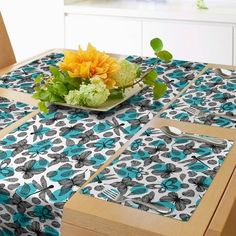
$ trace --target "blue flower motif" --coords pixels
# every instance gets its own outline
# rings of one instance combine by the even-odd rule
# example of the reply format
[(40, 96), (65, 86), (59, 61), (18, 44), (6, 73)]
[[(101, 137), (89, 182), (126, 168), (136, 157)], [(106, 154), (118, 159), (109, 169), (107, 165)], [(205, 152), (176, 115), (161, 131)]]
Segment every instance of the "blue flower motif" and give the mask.
[(43, 231), (46, 235), (55, 236), (59, 236), (60, 234), (61, 233), (54, 228), (56, 227), (53, 228), (49, 226), (46, 226), (44, 230)]
[(25, 214), (23, 213), (17, 213), (13, 215), (13, 219), (14, 223), (15, 223), (22, 227), (23, 228), (31, 224), (32, 220), (32, 219)]
[(28, 183), (24, 183), (24, 184), (17, 187), (16, 191), (17, 195), (18, 195), (22, 198), (26, 198), (30, 195), (31, 195), (36, 192), (37, 189), (36, 188), (32, 183), (26, 184)]
[(236, 105), (235, 104), (231, 102), (228, 102), (223, 104), (220, 106), (220, 110), (221, 109), (224, 111), (232, 111), (236, 109)]
[(69, 146), (64, 149), (63, 154), (64, 154), (69, 157), (76, 155), (78, 155), (84, 151), (85, 149), (84, 145), (82, 144), (76, 144), (78, 145), (73, 145)]
[(0, 184), (0, 204), (4, 204), (2, 205), (9, 203), (10, 199), (10, 193), (3, 187), (5, 186)]
[(51, 139), (45, 139), (47, 140), (43, 140), (35, 143), (28, 149), (29, 153), (36, 154), (44, 153), (45, 152), (52, 147), (52, 144)]
[(0, 119), (4, 120), (7, 119), (13, 119), (13, 117), (10, 113), (6, 112), (0, 112)]
[(93, 127), (94, 132), (99, 133), (104, 132), (108, 130), (112, 127), (106, 120), (105, 122), (101, 122), (94, 126)]
[(144, 160), (150, 157), (150, 153), (148, 151), (138, 150), (137, 152), (133, 152), (131, 155), (133, 159), (140, 160)]
[(182, 185), (182, 183), (176, 178), (169, 178), (167, 179), (162, 181), (161, 185), (162, 191), (160, 192), (168, 191), (172, 192), (176, 192), (181, 189)]
[(129, 121), (135, 119), (138, 115), (139, 114), (135, 111), (133, 110), (129, 110), (124, 113), (119, 115), (117, 115), (117, 119), (118, 118), (123, 121)]
[(171, 151), (167, 153), (167, 157), (172, 159), (174, 161), (178, 161), (182, 160), (186, 158), (186, 154), (182, 151), (176, 150), (177, 149), (172, 149)]
[(55, 217), (52, 213), (52, 207), (48, 205), (44, 206), (40, 205), (36, 205), (33, 211), (30, 215), (32, 215), (39, 218), (40, 222), (47, 222), (45, 221), (49, 219), (51, 220), (55, 218)]
[(115, 145), (115, 139), (113, 138), (103, 138), (99, 140), (93, 145), (99, 150), (101, 150), (105, 148), (109, 149), (114, 147)]
[(180, 70), (175, 70), (171, 73), (167, 74), (167, 76), (171, 77), (169, 78), (175, 78), (173, 79), (177, 78), (181, 78), (185, 76), (184, 72)]

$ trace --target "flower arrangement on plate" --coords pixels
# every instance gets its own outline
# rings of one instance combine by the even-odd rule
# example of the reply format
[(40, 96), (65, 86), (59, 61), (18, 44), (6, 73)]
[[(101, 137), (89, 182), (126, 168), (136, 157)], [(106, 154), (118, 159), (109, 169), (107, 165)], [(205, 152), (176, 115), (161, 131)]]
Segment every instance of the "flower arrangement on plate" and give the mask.
[[(138, 64), (132, 63), (125, 59), (118, 59), (104, 52), (99, 51), (89, 43), (86, 50), (80, 48), (76, 51), (64, 51), (64, 60), (57, 65), (59, 67), (50, 67), (51, 76), (44, 77), (40, 76), (35, 79), (35, 92), (33, 95), (34, 98), (40, 100), (38, 104), (40, 110), (44, 112), (48, 112), (47, 103), (52, 103), (79, 108), (105, 111), (110, 109), (121, 102), (127, 99), (135, 93), (141, 90), (145, 85), (153, 88), (153, 95), (154, 99), (158, 99), (165, 94), (167, 87), (165, 83), (158, 81), (157, 77), (157, 73), (154, 68), (149, 70), (143, 74)], [(168, 61), (172, 59), (171, 53), (163, 49), (163, 43), (158, 37), (151, 40), (150, 44), (153, 49), (156, 56), (165, 61)]]

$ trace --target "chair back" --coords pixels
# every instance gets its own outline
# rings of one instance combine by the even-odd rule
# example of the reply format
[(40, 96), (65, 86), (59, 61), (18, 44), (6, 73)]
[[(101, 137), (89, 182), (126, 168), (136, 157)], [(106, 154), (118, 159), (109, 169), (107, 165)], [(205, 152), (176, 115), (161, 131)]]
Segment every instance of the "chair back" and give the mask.
[(9, 38), (4, 22), (0, 11), (0, 69), (4, 68), (5, 67), (9, 66), (15, 63), (16, 61), (15, 55)]

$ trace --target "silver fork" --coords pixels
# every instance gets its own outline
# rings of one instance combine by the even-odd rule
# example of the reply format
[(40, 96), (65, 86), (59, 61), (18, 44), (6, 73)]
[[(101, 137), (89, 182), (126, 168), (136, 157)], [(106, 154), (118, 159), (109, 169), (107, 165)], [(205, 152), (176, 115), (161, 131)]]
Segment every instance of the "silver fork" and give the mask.
[(112, 200), (116, 202), (125, 203), (127, 201), (131, 201), (140, 205), (144, 205), (145, 206), (162, 214), (167, 214), (172, 212), (172, 209), (170, 208), (164, 207), (166, 206), (157, 205), (146, 203), (142, 201), (136, 199), (130, 198), (125, 197), (125, 196), (120, 193), (116, 192), (111, 189), (105, 189), (102, 193), (107, 197)]
[(236, 116), (232, 115), (233, 116), (229, 115), (215, 113), (211, 113), (205, 112), (193, 107), (186, 107), (188, 108), (184, 108), (184, 112), (185, 111), (194, 116), (199, 117), (205, 117), (209, 115), (215, 116), (217, 117), (221, 117), (230, 119), (234, 119), (232, 120), (236, 119)]

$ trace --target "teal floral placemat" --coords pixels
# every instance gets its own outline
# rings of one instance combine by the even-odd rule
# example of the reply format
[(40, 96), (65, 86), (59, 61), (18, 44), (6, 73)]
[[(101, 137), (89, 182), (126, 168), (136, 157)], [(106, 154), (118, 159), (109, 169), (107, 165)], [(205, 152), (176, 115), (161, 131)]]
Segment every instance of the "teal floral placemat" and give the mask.
[(120, 193), (126, 197), (135, 199), (147, 203), (164, 206), (171, 209), (173, 211), (165, 216), (188, 222), (206, 192), (225, 159), (233, 143), (226, 140), (226, 146), (222, 148), (217, 146), (179, 138), (171, 138), (167, 136), (159, 129), (149, 128), (138, 138), (116, 159), (106, 168), (91, 182), (81, 190), (81, 193), (107, 201), (111, 201), (120, 204), (156, 214), (161, 214), (145, 206), (127, 201), (120, 203), (113, 201), (102, 192), (107, 189)]
[(31, 106), (21, 102), (16, 102), (12, 100), (10, 100), (6, 98), (0, 97), (0, 130), (1, 130), (5, 128), (15, 122), (32, 112), (32, 111), (36, 109), (36, 107)]
[[(171, 104), (169, 108), (164, 111), (160, 116), (161, 118), (165, 118), (195, 123), (217, 126), (222, 127), (232, 128), (236, 128), (236, 72), (232, 70), (232, 78), (226, 79), (216, 74), (215, 69), (208, 69), (205, 74), (198, 78), (192, 86), (184, 93), (175, 102)], [(194, 115), (194, 113), (189, 112), (187, 108), (194, 108), (196, 111), (203, 112), (203, 115)], [(214, 113), (223, 116), (215, 116)]]
[[(150, 67), (155, 67), (159, 74), (159, 78), (168, 83), (168, 90), (165, 96), (157, 101), (153, 100), (152, 91), (146, 88), (115, 108), (107, 112), (90, 112), (77, 109), (68, 109), (61, 107), (51, 106), (49, 114), (38, 114), (5, 137), (0, 143), (1, 150), (0, 161), (0, 166), (3, 171), (0, 177), (0, 193), (2, 197), (0, 201), (0, 223), (3, 235), (25, 235), (37, 233), (40, 228), (42, 233), (50, 235), (59, 235), (63, 208), (64, 204), (93, 173), (126, 142), (130, 139), (188, 84), (205, 65), (181, 61), (173, 61), (169, 63), (162, 63), (153, 58), (140, 58), (131, 56), (127, 59), (141, 64), (143, 72)], [(43, 71), (48, 73), (48, 66), (56, 63), (62, 58), (63, 54), (50, 54), (2, 77), (2, 86), (29, 93), (33, 93), (33, 78)]]

